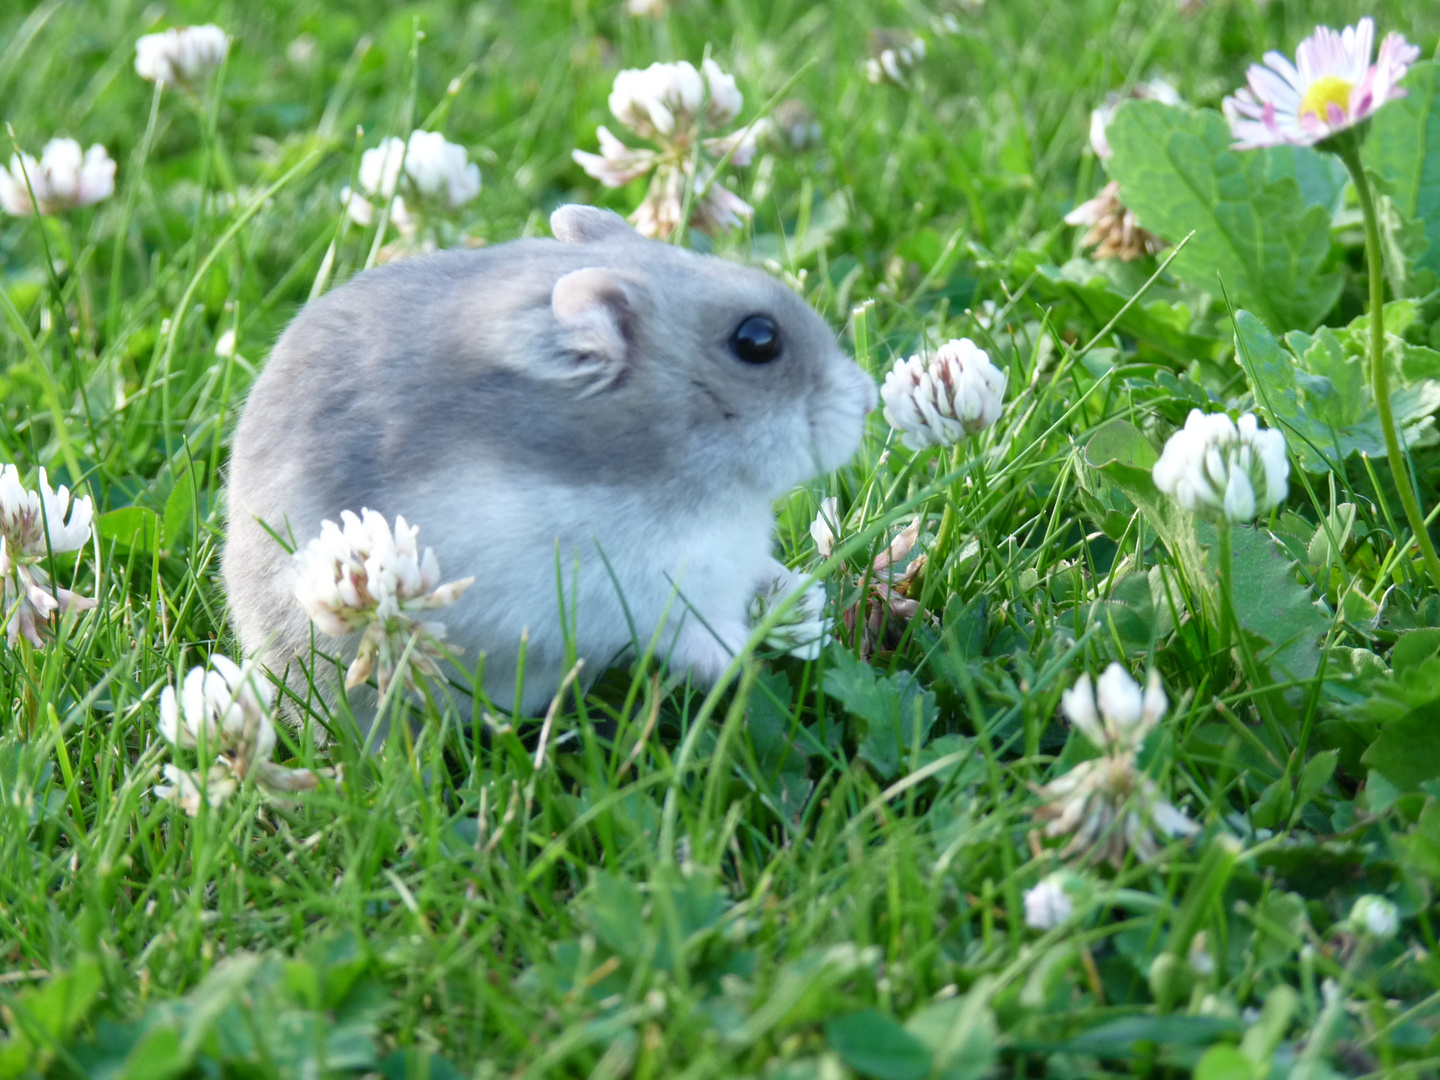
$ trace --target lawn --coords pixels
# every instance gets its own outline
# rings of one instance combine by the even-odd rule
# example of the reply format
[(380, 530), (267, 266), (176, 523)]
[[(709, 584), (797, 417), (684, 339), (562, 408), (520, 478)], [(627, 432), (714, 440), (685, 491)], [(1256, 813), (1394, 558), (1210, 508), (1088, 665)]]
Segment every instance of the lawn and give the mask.
[[(0, 166), (63, 135), (106, 151), (82, 195), (0, 186), (0, 451), (6, 641), (0, 660), (0, 1076), (200, 1076), (940, 1078), (1194, 1075), (1207, 1080), (1435, 1075), (1440, 1068), (1440, 970), (1433, 916), (1440, 866), (1440, 570), (1429, 542), (1440, 488), (1440, 5), (1394, 0), (894, 0), (729, 0), (382, 3), (12, 0), (0, 10)], [(570, 202), (635, 213), (674, 242), (763, 269), (805, 298), (886, 394), (852, 460), (776, 504), (775, 557), (824, 584), (756, 610), (757, 630), (713, 688), (647, 654), (562, 689), (542, 718), (418, 668), (387, 697), (393, 736), (366, 744), (345, 701), (265, 705), (271, 683), (248, 704), (246, 744), (184, 738), (186, 672), (243, 658), (221, 576), (231, 432), (276, 339), (302, 306), (373, 266), (550, 233), (551, 211)], [(1317, 146), (1239, 148), (1220, 105), (1270, 49), (1291, 56), (1317, 25), (1348, 26), (1365, 14), (1418, 47), (1400, 98)], [(645, 124), (610, 112), (621, 70), (709, 59), (736, 82), (705, 82), (706, 114), (754, 137), (701, 151), (702, 185), (669, 207), (648, 185), (698, 166), (693, 145), (647, 175), (606, 177), (597, 127), (644, 148)], [(404, 207), (377, 195), (381, 141), (421, 129), (464, 149), (448, 189), (403, 170)], [(211, 22), (230, 41), (160, 83), (136, 70), (141, 36)], [(941, 424), (900, 377), (948, 358), (971, 411)], [(89, 498), (94, 521), (21, 522), (24, 490)], [(1356, 100), (1330, 82), (1304, 99), (1338, 117)], [(1114, 179), (1121, 199), (1065, 221)]]

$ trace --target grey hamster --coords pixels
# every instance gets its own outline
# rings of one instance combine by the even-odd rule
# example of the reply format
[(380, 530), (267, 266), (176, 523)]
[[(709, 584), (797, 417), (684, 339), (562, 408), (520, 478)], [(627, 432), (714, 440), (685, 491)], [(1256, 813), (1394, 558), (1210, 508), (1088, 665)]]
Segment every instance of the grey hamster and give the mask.
[[(546, 706), (566, 670), (565, 623), (592, 677), (635, 640), (643, 647), (659, 629), (660, 655), (705, 683), (717, 677), (746, 638), (748, 602), (778, 568), (772, 557), (773, 501), (808, 477), (839, 467), (854, 453), (877, 395), (874, 381), (840, 350), (828, 325), (784, 285), (748, 267), (643, 239), (613, 212), (566, 205), (550, 219), (556, 240), (524, 239), (485, 249), (438, 253), (369, 270), (305, 308), (282, 335), (249, 395), (232, 438), (223, 575), (242, 647), (299, 688), (311, 663), (311, 623), (293, 596), (294, 562), (268, 529), (302, 546), (345, 509), (404, 516), (437, 554), (444, 581), (472, 575), (477, 580), (455, 605), (436, 612), (469, 670), (483, 652), (485, 692), (500, 706), (514, 701), (519, 643), (529, 630), (521, 709), (532, 714)], [(359, 642), (324, 637), (316, 645), (349, 661)], [(334, 667), (321, 661), (314, 674), (333, 693)]]

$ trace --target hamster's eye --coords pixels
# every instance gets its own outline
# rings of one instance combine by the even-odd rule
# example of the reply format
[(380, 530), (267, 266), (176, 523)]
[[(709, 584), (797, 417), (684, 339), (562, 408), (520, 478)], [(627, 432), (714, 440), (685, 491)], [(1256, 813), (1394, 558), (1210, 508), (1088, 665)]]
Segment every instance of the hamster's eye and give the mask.
[(762, 315), (751, 315), (741, 322), (730, 339), (730, 348), (737, 358), (747, 363), (757, 364), (770, 362), (780, 355), (781, 342), (777, 326), (769, 317)]

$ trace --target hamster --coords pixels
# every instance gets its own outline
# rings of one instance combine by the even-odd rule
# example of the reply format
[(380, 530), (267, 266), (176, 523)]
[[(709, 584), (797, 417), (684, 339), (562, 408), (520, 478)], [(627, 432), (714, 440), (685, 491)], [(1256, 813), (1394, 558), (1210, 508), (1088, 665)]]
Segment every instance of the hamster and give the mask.
[[(553, 239), (523, 239), (484, 249), (437, 253), (372, 269), (304, 308), (280, 338), (249, 395), (231, 441), (223, 574), (242, 649), (303, 693), (311, 663), (312, 626), (294, 596), (295, 562), (270, 531), (302, 546), (345, 509), (404, 516), (438, 557), (444, 581), (474, 575), (476, 583), (452, 606), (434, 612), (468, 672), (484, 654), (484, 692), (502, 708), (514, 702), (521, 634), (528, 632), (520, 709), (531, 716), (548, 704), (566, 671), (566, 633), (593, 678), (636, 642), (643, 649), (659, 630), (659, 655), (705, 684), (717, 678), (747, 638), (750, 599), (781, 569), (772, 556), (773, 502), (803, 480), (841, 466), (856, 450), (878, 393), (873, 379), (841, 352), (828, 325), (787, 287), (754, 269), (642, 238), (613, 212), (571, 204), (552, 214)], [(359, 643), (316, 633), (316, 646), (349, 662)], [(328, 697), (336, 692), (333, 665), (321, 660), (312, 671)]]

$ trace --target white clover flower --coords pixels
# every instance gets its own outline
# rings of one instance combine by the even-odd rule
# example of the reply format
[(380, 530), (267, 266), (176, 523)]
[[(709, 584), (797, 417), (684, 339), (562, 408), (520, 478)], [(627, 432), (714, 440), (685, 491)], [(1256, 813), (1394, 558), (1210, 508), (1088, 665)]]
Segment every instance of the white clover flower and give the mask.
[(1048, 875), (1034, 887), (1024, 892), (1025, 923), (1036, 930), (1049, 931), (1070, 919), (1074, 913), (1074, 905), (1064, 887), (1068, 875), (1061, 873)]
[(1091, 146), (1096, 155), (1103, 160), (1112, 156), (1106, 133), (1109, 124), (1122, 104), (1128, 100), (1153, 100), (1168, 105), (1180, 105), (1182, 100), (1175, 87), (1165, 80), (1157, 78), (1149, 81), (1136, 83), (1127, 93), (1110, 93), (1102, 105), (1092, 111), (1089, 132)]
[(113, 194), (116, 165), (103, 146), (97, 144), (82, 152), (79, 142), (68, 138), (54, 138), (46, 144), (38, 161), (29, 154), (18, 153), (11, 156), (9, 169), (0, 169), (0, 207), (13, 216), (30, 216), (37, 208), (41, 214), (50, 215), (99, 202)]
[(405, 238), (412, 237), (418, 230), (418, 224), (403, 195), (397, 193), (403, 186), (415, 207), (453, 210), (474, 199), (482, 188), (479, 166), (470, 162), (464, 148), (448, 141), (439, 133), (415, 130), (406, 141), (392, 135), (362, 154), (357, 177), (361, 192), (353, 192), (347, 185), (341, 192), (341, 201), (352, 220), (366, 228), (374, 221), (375, 208), (371, 200), (391, 201), (390, 219)]
[(1356, 900), (1346, 923), (1347, 927), (1355, 934), (1383, 941), (1393, 938), (1399, 929), (1399, 913), (1395, 904), (1381, 896), (1367, 893)]
[(1381, 44), (1376, 63), (1370, 64), (1376, 26), (1369, 16), (1340, 32), (1321, 25), (1297, 47), (1294, 65), (1281, 52), (1266, 52), (1263, 64), (1252, 64), (1247, 73), (1248, 86), (1225, 98), (1222, 106), (1240, 150), (1283, 145), (1313, 145), (1363, 122), (1390, 101), (1407, 95), (1397, 85), (1421, 53), (1399, 33), (1389, 33)]
[[(620, 187), (654, 171), (646, 197), (629, 219), (639, 233), (663, 239), (679, 228), (688, 182), (693, 192), (690, 225), (710, 233), (721, 232), (750, 219), (754, 208), (721, 184), (715, 170), (728, 154), (730, 163), (742, 168), (751, 162), (763, 124), (758, 121), (728, 135), (701, 136), (731, 124), (743, 108), (743, 97), (733, 78), (707, 57), (699, 70), (687, 62), (653, 64), (647, 69), (624, 69), (616, 76), (608, 102), (613, 116), (636, 134), (657, 144), (658, 150), (630, 148), (604, 126), (597, 128), (600, 154), (572, 151), (574, 161), (606, 187)], [(695, 145), (699, 139), (701, 153), (697, 157)]]
[(52, 584), (41, 564), (49, 555), (79, 550), (89, 538), (93, 519), (93, 504), (88, 496), (72, 500), (71, 493), (63, 485), (57, 490), (50, 489), (44, 468), (40, 468), (37, 490), (25, 489), (14, 464), (0, 468), (0, 577), (5, 582), (0, 593), (8, 619), (5, 637), (13, 649), (22, 633), (31, 644), (39, 648), (45, 643), (40, 628), (58, 613), (87, 610), (96, 606), (96, 601)]
[(197, 665), (186, 675), (179, 694), (168, 684), (161, 692), (159, 704), (159, 732), (173, 746), (187, 749), (200, 747), (222, 759), (237, 778), (243, 780), (255, 761), (268, 760), (277, 740), (270, 712), (271, 688), (254, 668), (244, 669), (221, 654), (210, 657), (210, 669)]
[[(411, 664), (428, 675), (440, 674), (435, 660), (449, 654), (441, 642), (446, 632), (443, 623), (418, 621), (415, 613), (450, 605), (475, 581), (471, 577), (439, 585), (440, 570), (433, 549), (417, 550), (418, 527), (409, 527), (402, 516), (397, 516), (393, 533), (384, 515), (363, 507), (359, 516), (348, 510), (341, 512), (342, 526), (328, 520), (322, 522), (321, 534), (295, 553), (295, 596), (320, 631), (335, 638), (363, 632), (357, 655), (346, 673), (346, 689), (365, 681), (374, 670), (382, 694), (393, 676), (407, 643), (416, 638)], [(405, 672), (406, 685), (413, 685), (409, 670)]]
[(159, 733), (174, 749), (197, 749), (214, 759), (202, 779), (201, 774), (168, 763), (163, 770), (168, 783), (154, 788), (156, 796), (176, 803), (192, 816), (198, 814), (202, 799), (212, 806), (223, 805), (249, 776), (268, 794), (314, 789), (318, 783), (315, 774), (307, 769), (289, 769), (269, 761), (277, 740), (271, 706), (274, 691), (253, 665), (242, 667), (223, 655), (211, 655), (208, 668), (196, 665), (185, 677), (179, 691), (167, 684), (159, 698)]
[(208, 24), (173, 29), (141, 37), (136, 44), (135, 71), (149, 81), (171, 84), (195, 82), (218, 67), (226, 56), (230, 43), (230, 37), (216, 25)]
[(798, 590), (800, 595), (782, 621), (770, 630), (765, 639), (767, 646), (802, 660), (817, 660), (825, 645), (831, 640), (834, 621), (827, 613), (827, 597), (823, 582), (816, 580), (807, 581), (806, 576), (788, 570), (775, 578), (751, 601), (749, 614), (752, 626), (760, 623), (768, 613)]
[(1124, 261), (1134, 261), (1159, 252), (1167, 246), (1164, 240), (1142, 228), (1134, 214), (1121, 203), (1119, 182), (1109, 181), (1096, 196), (1072, 210), (1064, 217), (1065, 224), (1088, 229), (1080, 241), (1083, 248), (1094, 248), (1093, 256), (1098, 259), (1117, 258)]
[(225, 359), (234, 358), (236, 351), (236, 332), (233, 326), (225, 330), (217, 339), (214, 346), (214, 352), (216, 356)]
[(668, 7), (668, 0), (625, 0), (625, 10), (630, 16), (641, 17), (648, 16), (657, 18), (664, 15)]
[(834, 546), (840, 530), (838, 499), (832, 495), (822, 499), (816, 516), (809, 529), (812, 539), (821, 558), (828, 558), (834, 550)]
[(1174, 498), (1183, 508), (1209, 520), (1225, 519), (1233, 523), (1252, 521), (1282, 503), (1288, 494), (1289, 465), (1284, 434), (1274, 429), (1260, 429), (1254, 416), (1246, 413), (1235, 423), (1224, 413), (1206, 414), (1197, 409), (1190, 412), (1184, 427), (1169, 438), (1152, 472), (1156, 488)]
[(881, 391), (885, 419), (900, 433), (904, 444), (914, 450), (953, 444), (992, 425), (1000, 416), (1007, 375), (990, 362), (988, 355), (968, 338), (948, 341), (931, 357), (919, 355), (897, 361), (885, 379)]
[(1082, 855), (1095, 862), (1106, 859), (1119, 869), (1128, 849), (1143, 861), (1153, 859), (1160, 851), (1152, 827), (1172, 837), (1193, 835), (1199, 828), (1186, 814), (1161, 796), (1155, 783), (1137, 770), (1135, 756), (1145, 737), (1163, 716), (1168, 704), (1158, 673), (1152, 671), (1144, 691), (1119, 664), (1112, 664), (1093, 687), (1088, 673), (1081, 676), (1071, 689), (1062, 693), (1061, 710), (1103, 756), (1081, 763), (1054, 781), (1035, 790), (1046, 802), (1035, 811), (1035, 817), (1048, 822), (1043, 833), (1048, 837), (1072, 836), (1061, 856)]

